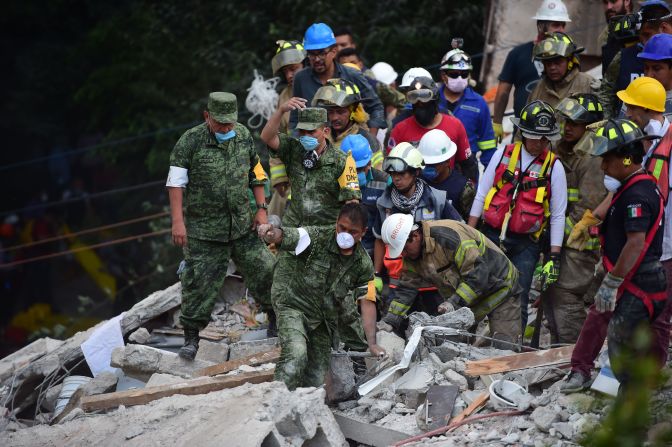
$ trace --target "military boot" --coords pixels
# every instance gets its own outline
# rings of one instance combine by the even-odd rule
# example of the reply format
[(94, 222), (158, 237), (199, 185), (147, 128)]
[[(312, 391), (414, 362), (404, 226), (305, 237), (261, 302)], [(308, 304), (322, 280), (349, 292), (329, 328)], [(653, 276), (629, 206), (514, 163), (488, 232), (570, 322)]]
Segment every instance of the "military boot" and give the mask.
[(184, 329), (184, 336), (185, 342), (183, 346), (178, 353), (179, 357), (188, 360), (193, 360), (195, 357), (199, 347), (199, 331), (196, 329)]

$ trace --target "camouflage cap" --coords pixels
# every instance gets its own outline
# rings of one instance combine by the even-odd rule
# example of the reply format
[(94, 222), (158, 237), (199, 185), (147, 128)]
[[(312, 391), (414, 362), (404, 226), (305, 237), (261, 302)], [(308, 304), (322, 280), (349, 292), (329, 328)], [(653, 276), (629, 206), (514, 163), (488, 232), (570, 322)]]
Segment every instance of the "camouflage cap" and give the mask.
[(211, 117), (218, 123), (236, 123), (238, 118), (237, 105), (237, 99), (234, 94), (226, 92), (210, 92), (208, 100), (207, 109)]
[(326, 108), (308, 107), (298, 111), (298, 123), (296, 127), (298, 129), (307, 130), (311, 131), (317, 129), (326, 125), (328, 121)]

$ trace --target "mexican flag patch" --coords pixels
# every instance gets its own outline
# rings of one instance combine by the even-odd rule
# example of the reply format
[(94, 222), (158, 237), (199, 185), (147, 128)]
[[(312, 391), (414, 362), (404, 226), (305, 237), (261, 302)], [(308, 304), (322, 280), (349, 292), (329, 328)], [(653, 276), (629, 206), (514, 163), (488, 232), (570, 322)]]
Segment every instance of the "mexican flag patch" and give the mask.
[(637, 218), (642, 216), (642, 211), (640, 203), (635, 205), (629, 205), (627, 209), (627, 214), (629, 218)]

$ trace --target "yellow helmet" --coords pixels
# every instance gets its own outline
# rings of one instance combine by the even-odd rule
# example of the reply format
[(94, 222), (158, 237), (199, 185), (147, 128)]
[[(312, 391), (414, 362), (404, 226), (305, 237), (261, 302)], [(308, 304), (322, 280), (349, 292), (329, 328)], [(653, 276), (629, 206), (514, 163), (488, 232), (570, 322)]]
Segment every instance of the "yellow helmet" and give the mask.
[(665, 89), (660, 82), (653, 78), (643, 76), (635, 79), (629, 84), (625, 90), (617, 91), (617, 97), (627, 105), (633, 105), (659, 112), (665, 112), (666, 93)]

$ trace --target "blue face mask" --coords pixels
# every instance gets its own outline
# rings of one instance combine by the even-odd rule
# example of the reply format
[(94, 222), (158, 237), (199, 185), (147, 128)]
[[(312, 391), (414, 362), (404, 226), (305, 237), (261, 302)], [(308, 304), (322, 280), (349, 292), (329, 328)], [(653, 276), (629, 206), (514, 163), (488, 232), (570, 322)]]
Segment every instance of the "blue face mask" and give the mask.
[(426, 180), (430, 182), (434, 181), (439, 175), (438, 171), (437, 171), (436, 167), (430, 166), (425, 167), (425, 168), (422, 173), (422, 177)]
[(314, 137), (306, 135), (304, 135), (299, 137), (299, 141), (306, 151), (310, 151), (314, 150), (318, 147), (319, 143), (318, 139)]
[(228, 132), (225, 133), (215, 132), (215, 137), (218, 143), (220, 144), (233, 138), (236, 136), (236, 132), (233, 129)]
[(360, 188), (364, 188), (367, 184), (368, 183), (367, 174), (364, 172), (358, 172), (358, 179), (360, 187)]

